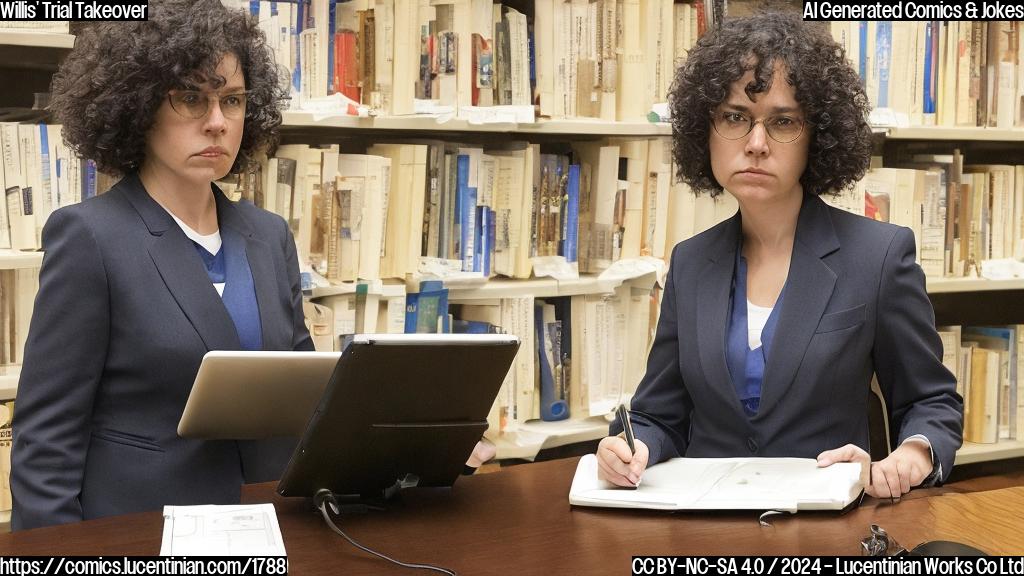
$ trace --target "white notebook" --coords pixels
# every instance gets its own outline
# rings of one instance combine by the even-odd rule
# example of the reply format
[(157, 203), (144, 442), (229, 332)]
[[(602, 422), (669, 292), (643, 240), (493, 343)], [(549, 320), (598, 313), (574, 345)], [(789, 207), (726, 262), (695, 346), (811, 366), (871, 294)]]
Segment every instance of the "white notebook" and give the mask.
[(774, 510), (793, 512), (800, 510), (841, 510), (859, 498), (863, 488), (860, 463), (839, 463), (819, 469), (815, 460), (807, 458), (675, 458), (650, 467), (644, 472), (638, 489), (620, 488), (598, 479), (598, 463), (595, 455), (589, 454), (580, 459), (568, 497), (571, 504), (581, 506), (675, 510), (727, 510), (731, 509)]

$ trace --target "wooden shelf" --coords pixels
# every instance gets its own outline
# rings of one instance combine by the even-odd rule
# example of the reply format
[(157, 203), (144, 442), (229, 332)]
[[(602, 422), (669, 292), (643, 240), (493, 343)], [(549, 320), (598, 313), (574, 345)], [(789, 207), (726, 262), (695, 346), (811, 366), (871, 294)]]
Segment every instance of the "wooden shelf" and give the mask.
[(74, 46), (75, 37), (69, 34), (32, 30), (2, 29), (0, 32), (0, 45), (8, 45), (47, 48), (70, 49)]
[(18, 383), (20, 376), (20, 366), (8, 368), (8, 372), (15, 372), (2, 375), (0, 375), (0, 401), (14, 399), (17, 393)]
[(0, 249), (0, 269), (37, 268), (42, 264), (43, 252), (39, 251), (18, 251), (7, 249)]
[(627, 136), (671, 136), (671, 125), (667, 123), (635, 122), (613, 122), (588, 119), (574, 119), (572, 120), (544, 120), (533, 123), (522, 123), (517, 125), (517, 132), (522, 133), (589, 135)]
[[(358, 283), (350, 282), (341, 282), (328, 286), (322, 286), (314, 287), (310, 294), (310, 298), (318, 298), (338, 295), (355, 294)], [(405, 290), (404, 285), (400, 284), (385, 284), (369, 282), (368, 293), (388, 298), (405, 295)]]
[(1024, 129), (1017, 128), (1009, 129), (1004, 129), (973, 127), (919, 126), (901, 128), (891, 128), (885, 138), (896, 140), (937, 140), (970, 141), (1024, 141)]
[[(507, 298), (529, 294), (536, 298), (550, 298), (564, 296), (595, 294), (611, 294), (625, 282), (640, 281), (654, 283), (654, 273), (649, 273), (638, 278), (628, 279), (617, 278), (601, 279), (596, 276), (586, 276), (570, 280), (558, 280), (548, 277), (524, 279), (468, 277), (459, 277), (444, 279), (444, 285), (449, 291), (449, 301), (457, 301)], [(314, 299), (336, 295), (353, 294), (356, 290), (356, 283), (345, 282), (323, 287), (316, 287), (311, 290), (310, 297)], [(377, 284), (370, 282), (368, 293), (388, 298), (406, 294), (404, 284)]]
[(982, 278), (938, 278), (927, 280), (927, 290), (929, 294), (1011, 290), (1019, 290), (1024, 289), (1024, 279), (991, 280)]
[(496, 459), (508, 459), (513, 458), (533, 460), (540, 450), (601, 439), (608, 434), (609, 422), (601, 416), (582, 419), (573, 419), (557, 422), (529, 421), (519, 427), (517, 431), (500, 436), (487, 436), (488, 440), (494, 443), (497, 451)]
[(671, 126), (666, 123), (632, 122), (612, 122), (586, 119), (542, 121), (534, 123), (500, 123), (474, 124), (458, 117), (440, 122), (433, 116), (419, 115), (363, 118), (343, 115), (317, 115), (310, 112), (284, 111), (282, 129), (296, 128), (339, 128), (351, 130), (411, 131), (501, 133), (560, 135), (652, 136), (671, 136)]
[(997, 460), (1024, 457), (1024, 441), (1015, 441), (1003, 440), (993, 444), (978, 444), (966, 442), (956, 454), (955, 464), (958, 465)]
[[(340, 115), (318, 115), (308, 112), (285, 111), (282, 129), (296, 133), (311, 131), (389, 132), (401, 137), (405, 133), (434, 133), (443, 138), (454, 138), (460, 133), (477, 133), (502, 138), (521, 138), (532, 135), (583, 137), (619, 136), (633, 137), (672, 136), (671, 125), (666, 123), (632, 122), (611, 122), (588, 119), (542, 120), (532, 123), (505, 122), (477, 124), (458, 117), (439, 122), (438, 117), (425, 115), (363, 118)], [(551, 278), (513, 279), (453, 279), (446, 281), (451, 301), (494, 299), (526, 294), (541, 298), (587, 294), (610, 294), (626, 280), (587, 276), (575, 280), (559, 281)], [(602, 416), (558, 422), (529, 421), (515, 432), (494, 439), (499, 458), (534, 458), (540, 450), (599, 439), (608, 433), (608, 421)], [(885, 140), (1024, 142), (1024, 128), (1002, 129), (966, 127), (915, 126), (902, 128), (873, 128), (874, 133)], [(30, 53), (46, 54), (48, 58), (59, 58), (60, 52), (74, 47), (74, 35), (33, 30), (0, 29), (0, 47), (8, 47), (10, 61)], [(928, 280), (927, 289), (930, 294), (987, 293), (1001, 291), (1024, 290), (1024, 279), (1001, 280), (936, 278)], [(1024, 457), (1024, 441), (1005, 441), (995, 444), (965, 444), (957, 453), (956, 464)], [(43, 253), (0, 250), (0, 269), (31, 268), (41, 266)], [(312, 289), (313, 298), (355, 293), (355, 282)], [(15, 397), (20, 374), (0, 375), (0, 400)], [(399, 296), (405, 293), (405, 285), (371, 283), (370, 292), (384, 297)], [(10, 511), (2, 511), (0, 515), (0, 529), (10, 521)]]
[(479, 285), (468, 285), (461, 287), (456, 283), (450, 286), (449, 300), (472, 300), (506, 298), (528, 294), (538, 298), (547, 298), (572, 295), (587, 294), (613, 293), (618, 283), (607, 283), (599, 281), (596, 277), (582, 277), (577, 280), (571, 280), (559, 281), (552, 278), (534, 278), (522, 280), (512, 279), (493, 279)]

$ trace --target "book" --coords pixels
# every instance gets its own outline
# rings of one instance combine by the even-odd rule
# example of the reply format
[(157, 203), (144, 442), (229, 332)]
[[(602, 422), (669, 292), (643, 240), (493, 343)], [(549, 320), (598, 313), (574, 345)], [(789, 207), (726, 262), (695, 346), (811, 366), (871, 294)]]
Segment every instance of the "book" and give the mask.
[(673, 510), (775, 510), (793, 513), (799, 510), (840, 510), (859, 500), (863, 490), (862, 467), (857, 463), (838, 463), (819, 469), (815, 460), (808, 458), (674, 458), (647, 468), (637, 489), (619, 488), (597, 478), (598, 463), (595, 455), (589, 453), (580, 460), (569, 493), (569, 503), (579, 506)]
[(15, 402), (11, 400), (7, 401), (0, 401), (0, 511), (12, 509), (12, 502), (9, 477), (11, 469), (12, 423)]

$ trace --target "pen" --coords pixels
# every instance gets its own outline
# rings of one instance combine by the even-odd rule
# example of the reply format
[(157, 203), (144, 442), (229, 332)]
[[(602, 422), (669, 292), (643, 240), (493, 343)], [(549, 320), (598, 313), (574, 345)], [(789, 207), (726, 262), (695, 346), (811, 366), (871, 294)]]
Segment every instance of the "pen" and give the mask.
[(636, 453), (633, 431), (632, 429), (628, 410), (624, 404), (620, 404), (616, 410), (616, 414), (624, 432), (626, 441), (632, 454)]

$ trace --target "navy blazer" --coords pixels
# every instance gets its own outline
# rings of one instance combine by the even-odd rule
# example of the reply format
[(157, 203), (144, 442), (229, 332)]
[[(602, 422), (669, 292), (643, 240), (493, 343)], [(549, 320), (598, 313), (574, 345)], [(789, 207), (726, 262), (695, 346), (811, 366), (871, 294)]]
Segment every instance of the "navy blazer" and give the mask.
[[(297, 439), (257, 441), (208, 441), (178, 438), (176, 428), (203, 356), (209, 350), (241, 350), (236, 329), (192, 243), (167, 212), (148, 195), (137, 175), (129, 175), (102, 196), (53, 212), (42, 231), (44, 253), (38, 294), (27, 339), (14, 416), (11, 485), (13, 499), (12, 528), (17, 530), (176, 505), (238, 503), (242, 482), (274, 480), (283, 470)], [(297, 257), (291, 233), (282, 218), (246, 203), (233, 203), (214, 187), (219, 227), (235, 229), (245, 240), (245, 252), (253, 275), (265, 350), (313, 350), (304, 322)]]
[(805, 195), (800, 209), (789, 271), (772, 347), (765, 369), (759, 412), (751, 419), (743, 413), (726, 362), (727, 333), (736, 250), (740, 239), (740, 214), (674, 247), (658, 327), (645, 374), (632, 401), (634, 433), (650, 447), (650, 465), (676, 456), (703, 457), (767, 456), (816, 457), (820, 452), (852, 443), (868, 451), (868, 403), (872, 373), (876, 374), (888, 408), (891, 437), (898, 443), (915, 434), (923, 434), (932, 444), (934, 461), (947, 476), (962, 440), (962, 398), (957, 394), (955, 376), (942, 365), (942, 347), (934, 325), (934, 312), (926, 293), (924, 273), (915, 260), (914, 236), (909, 229), (878, 222), (830, 207), (815, 195)]

